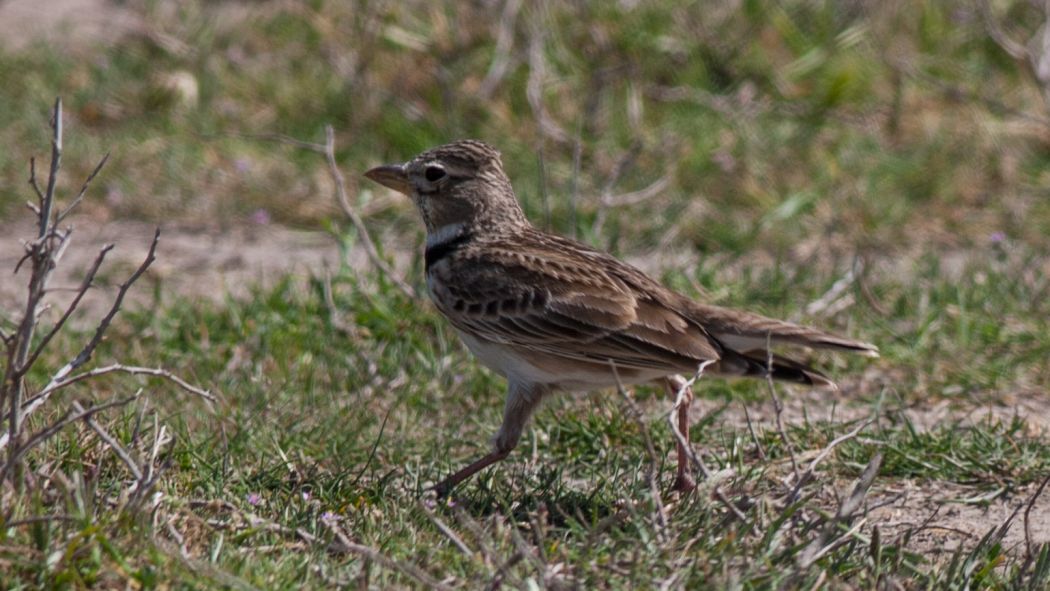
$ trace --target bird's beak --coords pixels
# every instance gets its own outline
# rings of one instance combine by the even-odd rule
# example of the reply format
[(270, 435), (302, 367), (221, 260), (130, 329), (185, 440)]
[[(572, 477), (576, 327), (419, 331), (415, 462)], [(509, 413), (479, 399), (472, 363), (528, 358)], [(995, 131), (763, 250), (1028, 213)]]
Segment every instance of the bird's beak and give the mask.
[(373, 168), (365, 173), (366, 177), (396, 191), (406, 195), (411, 195), (411, 185), (403, 164), (394, 164), (390, 165), (385, 165)]

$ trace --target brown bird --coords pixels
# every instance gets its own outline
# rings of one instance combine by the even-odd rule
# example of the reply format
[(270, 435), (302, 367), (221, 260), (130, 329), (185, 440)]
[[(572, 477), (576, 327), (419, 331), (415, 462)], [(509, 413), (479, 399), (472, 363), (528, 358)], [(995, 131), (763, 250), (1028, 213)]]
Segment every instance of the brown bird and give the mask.
[[(720, 376), (766, 378), (813, 386), (836, 387), (830, 379), (811, 367), (769, 352), (769, 345), (797, 345), (878, 356), (876, 346), (755, 314), (696, 302), (661, 285), (636, 268), (579, 242), (538, 230), (530, 224), (519, 205), (497, 150), (480, 141), (463, 140), (426, 151), (405, 163), (369, 169), (365, 176), (414, 199), (426, 226), (425, 272), (429, 295), (440, 312), (451, 322), (468, 348), (483, 364), (509, 380), (504, 417), (492, 451), (434, 486), (441, 496), (474, 473), (506, 457), (517, 444), (525, 424), (542, 399), (554, 391), (583, 391), (625, 384), (659, 382), (671, 393), (685, 392), (677, 417), (679, 429), (688, 441), (688, 408), (693, 395), (682, 374), (692, 376), (706, 363), (706, 371)], [(696, 487), (682, 442), (678, 442), (675, 489), (685, 491)]]

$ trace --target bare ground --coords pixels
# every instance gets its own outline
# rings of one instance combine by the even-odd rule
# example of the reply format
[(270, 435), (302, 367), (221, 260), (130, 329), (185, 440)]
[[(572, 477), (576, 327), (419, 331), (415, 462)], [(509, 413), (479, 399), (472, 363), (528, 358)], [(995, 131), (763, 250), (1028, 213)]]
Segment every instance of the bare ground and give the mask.
[[(270, 285), (276, 280), (291, 274), (303, 277), (322, 273), (326, 264), (334, 268), (339, 264), (339, 252), (335, 239), (321, 232), (298, 231), (270, 224), (232, 228), (223, 232), (163, 226), (156, 260), (145, 280), (161, 284), (164, 290), (156, 290), (165, 298), (205, 299), (218, 302), (227, 297), (244, 297), (252, 287)], [(107, 306), (111, 296), (107, 294), (140, 264), (146, 253), (155, 229), (153, 225), (133, 221), (85, 222), (78, 224), (74, 220), (73, 244), (65, 253), (52, 284), (62, 290), (52, 294), (54, 307), (60, 310), (73, 294), (70, 289), (76, 287), (102, 247), (110, 242), (115, 245), (100, 273), (103, 294), (85, 300), (84, 313), (89, 314)], [(0, 310), (16, 310), (24, 299), (25, 281), (10, 272), (24, 252), (22, 244), (35, 236), (35, 227), (28, 218), (20, 222), (0, 225), (0, 295)], [(129, 292), (130, 306), (152, 300), (154, 289), (142, 288)], [(365, 265), (364, 256), (355, 254), (349, 263), (356, 266)]]
[(36, 41), (59, 43), (65, 48), (74, 49), (102, 42), (112, 42), (119, 39), (125, 34), (142, 29), (144, 25), (136, 13), (127, 8), (106, 0), (50, 0), (43, 2), (36, 0), (0, 0), (0, 46), (10, 50), (19, 50)]
[[(962, 544), (971, 549), (992, 527), (999, 527), (1011, 520), (1002, 544), (1008, 553), (1024, 553), (1030, 542), (1034, 549), (1040, 544), (1050, 542), (1050, 495), (1046, 491), (1034, 500), (1028, 513), (1027, 531), (1032, 535), (1026, 539), (1025, 512), (1038, 489), (1038, 484), (1033, 484), (1017, 491), (1015, 495), (1002, 495), (986, 502), (973, 489), (955, 484), (934, 481), (920, 482), (904, 480), (876, 489), (868, 500), (869, 506), (878, 506), (868, 513), (869, 524), (878, 526), (884, 540), (892, 540), (908, 531), (913, 532), (908, 548), (931, 554), (930, 558), (935, 562), (950, 555)], [(842, 494), (850, 492), (846, 488)]]

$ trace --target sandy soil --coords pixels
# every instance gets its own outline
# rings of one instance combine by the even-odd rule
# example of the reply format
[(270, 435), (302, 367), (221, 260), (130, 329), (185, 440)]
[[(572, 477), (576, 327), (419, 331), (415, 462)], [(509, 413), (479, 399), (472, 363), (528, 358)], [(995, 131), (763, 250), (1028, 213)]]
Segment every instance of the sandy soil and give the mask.
[(50, 43), (61, 43), (64, 48), (73, 50), (98, 43), (111, 43), (121, 38), (124, 34), (141, 29), (143, 23), (134, 12), (115, 3), (105, 0), (0, 0), (0, 45), (9, 50), (20, 50), (35, 41), (41, 40)]
[[(129, 305), (152, 301), (154, 290), (148, 285), (160, 283), (162, 298), (189, 298), (219, 301), (227, 297), (244, 297), (252, 286), (265, 286), (290, 273), (303, 277), (322, 272), (326, 263), (333, 268), (339, 264), (339, 253), (334, 239), (321, 232), (298, 231), (274, 225), (235, 228), (222, 233), (173, 227), (163, 228), (156, 261), (139, 288), (129, 291)], [(85, 316), (108, 305), (115, 286), (125, 279), (143, 260), (153, 235), (154, 226), (138, 222), (114, 221), (99, 224), (86, 220), (81, 223), (74, 222), (73, 244), (66, 252), (51, 283), (57, 289), (52, 295), (52, 304), (59, 309), (73, 296), (69, 289), (78, 285), (103, 244), (116, 244), (99, 274), (100, 292), (85, 300)], [(0, 225), (0, 310), (14, 310), (24, 301), (27, 277), (25, 269), (15, 276), (10, 273), (23, 253), (23, 241), (34, 236), (34, 228), (28, 217), (17, 223)], [(361, 267), (366, 263), (363, 253), (355, 252), (350, 264)]]
[[(1036, 549), (1039, 544), (1050, 542), (1050, 490), (1045, 490), (1035, 501), (1028, 515), (1031, 538), (1026, 541), (1025, 512), (1039, 485), (1032, 484), (1012, 495), (1002, 495), (987, 503), (981, 501), (979, 492), (973, 489), (954, 484), (932, 481), (926, 482), (898, 481), (891, 487), (876, 487), (868, 501), (869, 506), (879, 506), (868, 513), (869, 522), (878, 526), (883, 539), (890, 541), (910, 530), (913, 532), (909, 548), (930, 554), (931, 560), (948, 559), (961, 543), (971, 549), (991, 528), (1002, 526), (1020, 508), (1011, 521), (1003, 541), (1003, 548), (1010, 554), (1024, 554), (1028, 540)], [(841, 494), (848, 494), (849, 488), (844, 488)]]

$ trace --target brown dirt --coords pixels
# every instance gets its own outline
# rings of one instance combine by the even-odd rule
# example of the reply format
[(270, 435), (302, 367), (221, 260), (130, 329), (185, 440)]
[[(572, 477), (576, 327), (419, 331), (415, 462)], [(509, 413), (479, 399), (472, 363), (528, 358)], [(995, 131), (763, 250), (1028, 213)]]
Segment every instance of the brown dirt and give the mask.
[[(919, 482), (907, 480), (877, 490), (868, 498), (868, 505), (876, 508), (868, 513), (869, 524), (878, 526), (883, 540), (889, 542), (908, 531), (913, 531), (908, 548), (926, 554), (935, 562), (946, 558), (962, 544), (969, 550), (991, 529), (1003, 525), (1020, 507), (1010, 524), (1003, 542), (1004, 551), (1015, 555), (1024, 554), (1029, 540), (1035, 549), (1040, 544), (1050, 542), (1050, 490), (1046, 490), (1035, 500), (1029, 513), (1028, 530), (1032, 537), (1026, 541), (1025, 510), (1037, 491), (1038, 484), (1032, 484), (1011, 495), (1002, 495), (988, 502), (981, 500), (979, 491), (960, 485), (935, 481)], [(848, 494), (848, 489), (844, 489), (841, 494)]]
[[(339, 251), (333, 238), (321, 232), (298, 231), (274, 225), (235, 228), (220, 233), (175, 227), (163, 228), (156, 261), (140, 287), (129, 292), (130, 305), (152, 300), (154, 290), (147, 283), (161, 284), (161, 297), (167, 299), (190, 298), (220, 301), (227, 297), (244, 297), (252, 286), (266, 286), (291, 273), (304, 277), (323, 272), (325, 263), (334, 268), (339, 264)], [(67, 249), (51, 283), (55, 289), (50, 303), (61, 310), (74, 293), (69, 289), (78, 285), (102, 246), (108, 243), (116, 244), (99, 274), (100, 291), (85, 299), (84, 314), (89, 315), (107, 307), (115, 286), (125, 279), (143, 260), (153, 235), (154, 226), (140, 222), (112, 221), (102, 224), (83, 219), (75, 228), (72, 245)], [(25, 268), (17, 275), (9, 275), (23, 252), (22, 242), (34, 236), (34, 227), (28, 218), (18, 223), (0, 225), (0, 301), (0, 310), (16, 310), (24, 300), (27, 277)], [(355, 250), (349, 263), (359, 269), (367, 263), (363, 254)]]
[(0, 0), (0, 46), (8, 50), (15, 51), (22, 49), (35, 41), (42, 41), (49, 44), (60, 44), (67, 49), (75, 49), (98, 43), (112, 43), (131, 31), (141, 30), (143, 23), (136, 13), (128, 8), (106, 0), (15, 0)]

